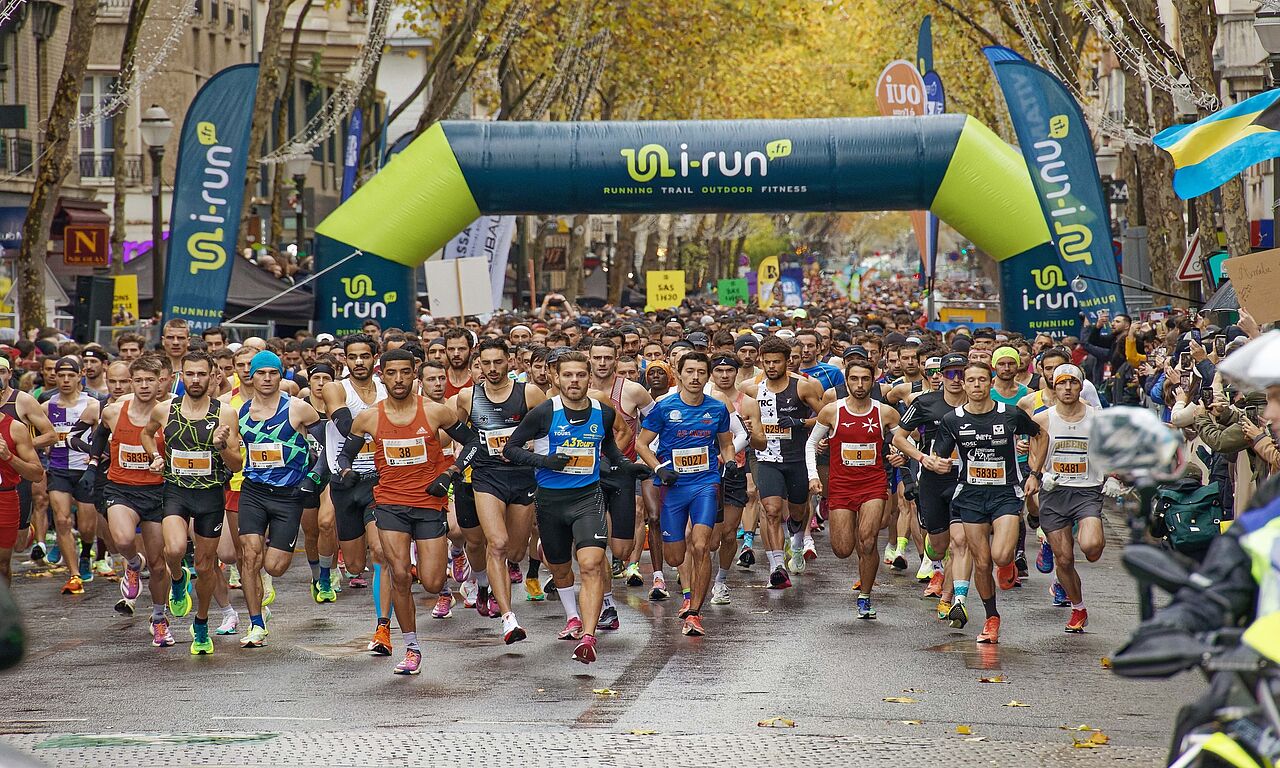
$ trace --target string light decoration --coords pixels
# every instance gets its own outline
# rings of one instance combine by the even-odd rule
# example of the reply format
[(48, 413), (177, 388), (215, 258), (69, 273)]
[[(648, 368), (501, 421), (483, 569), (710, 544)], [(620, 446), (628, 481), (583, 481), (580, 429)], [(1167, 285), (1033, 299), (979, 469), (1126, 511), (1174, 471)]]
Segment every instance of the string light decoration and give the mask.
[(0, 10), (0, 28), (3, 28), (17, 10), (24, 4), (26, 0), (11, 0), (11, 2), (5, 4), (4, 8)]
[(365, 42), (358, 56), (340, 77), (332, 93), (316, 113), (297, 134), (260, 159), (261, 163), (272, 165), (279, 164), (299, 155), (311, 152), (325, 140), (338, 131), (347, 115), (351, 112), (373, 73), (385, 47), (386, 32), (392, 4), (391, 0), (377, 0), (371, 14)]

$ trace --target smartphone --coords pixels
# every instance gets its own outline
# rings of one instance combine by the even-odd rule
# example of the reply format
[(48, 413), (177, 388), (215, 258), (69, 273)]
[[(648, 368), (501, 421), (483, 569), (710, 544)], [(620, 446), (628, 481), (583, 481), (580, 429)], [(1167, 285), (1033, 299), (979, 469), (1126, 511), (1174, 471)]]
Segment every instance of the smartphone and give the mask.
[(1192, 369), (1192, 360), (1189, 352), (1182, 352), (1179, 357), (1179, 369), (1189, 370)]
[(1214, 346), (1216, 355), (1220, 359), (1225, 356), (1226, 338), (1220, 335), (1214, 337)]
[(1166, 313), (1162, 311), (1152, 311), (1150, 314), (1149, 319), (1152, 323), (1163, 321), (1166, 317)]
[(1259, 420), (1259, 407), (1256, 405), (1248, 405), (1243, 409), (1246, 417), (1255, 424), (1257, 424)]

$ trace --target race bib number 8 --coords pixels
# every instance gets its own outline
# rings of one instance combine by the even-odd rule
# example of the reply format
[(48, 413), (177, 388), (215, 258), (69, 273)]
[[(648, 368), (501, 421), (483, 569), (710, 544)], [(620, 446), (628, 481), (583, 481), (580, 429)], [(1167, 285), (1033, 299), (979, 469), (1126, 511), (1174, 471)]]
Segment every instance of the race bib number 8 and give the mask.
[(255, 468), (267, 469), (285, 467), (283, 447), (281, 443), (275, 442), (273, 443), (253, 443), (248, 446), (247, 453), (250, 465)]
[(877, 463), (877, 449), (875, 443), (854, 443), (842, 442), (841, 447), (841, 459), (844, 466), (853, 467), (871, 466)]
[(175, 476), (207, 476), (212, 474), (212, 451), (196, 451), (170, 450), (170, 457), (171, 470)]
[(673, 468), (677, 473), (688, 474), (703, 472), (709, 470), (709, 452), (706, 446), (694, 448), (672, 449), (672, 462)]
[(149, 456), (142, 446), (134, 445), (120, 444), (118, 452), (118, 461), (121, 469), (128, 470), (147, 470), (150, 466), (150, 461)]
[(570, 447), (562, 446), (557, 449), (557, 454), (569, 456), (570, 460), (562, 471), (567, 474), (580, 475), (591, 475), (595, 470), (596, 450), (591, 447)]
[(504, 448), (511, 435), (514, 431), (515, 427), (492, 430), (483, 430), (482, 433), (489, 456), (500, 457)]
[(383, 454), (388, 466), (407, 466), (427, 463), (427, 451), (424, 437), (406, 439), (388, 439), (383, 441)]
[(1004, 461), (970, 461), (968, 465), (966, 483), (974, 485), (987, 485), (996, 486), (1005, 484), (1006, 470)]

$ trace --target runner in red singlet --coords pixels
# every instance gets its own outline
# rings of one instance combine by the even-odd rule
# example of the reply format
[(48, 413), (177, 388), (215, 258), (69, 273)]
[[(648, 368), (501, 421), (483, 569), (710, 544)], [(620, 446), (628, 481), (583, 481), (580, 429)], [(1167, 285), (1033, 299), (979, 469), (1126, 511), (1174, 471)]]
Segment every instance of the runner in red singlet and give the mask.
[(0, 412), (0, 581), (7, 584), (11, 577), (10, 561), (19, 530), (21, 513), (18, 486), (21, 481), (40, 482), (44, 477), (44, 470), (34, 448), (30, 430), (27, 426), (5, 413)]

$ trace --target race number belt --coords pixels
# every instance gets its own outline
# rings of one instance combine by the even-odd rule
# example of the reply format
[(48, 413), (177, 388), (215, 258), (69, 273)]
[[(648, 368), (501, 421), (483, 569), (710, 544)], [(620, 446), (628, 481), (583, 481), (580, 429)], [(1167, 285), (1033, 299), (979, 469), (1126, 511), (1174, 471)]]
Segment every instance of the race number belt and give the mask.
[(578, 475), (590, 475), (595, 471), (596, 451), (593, 447), (573, 447), (561, 446), (557, 448), (557, 455), (564, 455), (569, 457), (569, 462), (561, 471), (567, 474)]
[(172, 473), (176, 476), (207, 476), (212, 474), (212, 452), (208, 450), (201, 451), (169, 450)]
[(274, 468), (280, 468), (285, 466), (283, 444), (278, 442), (271, 442), (267, 443), (253, 443), (248, 445), (247, 452), (249, 462), (252, 467), (265, 469)]
[(514, 431), (515, 427), (487, 430), (480, 430), (485, 443), (488, 455), (495, 457), (500, 457), (507, 442)]
[(383, 452), (384, 458), (389, 466), (405, 466), (423, 464), (427, 463), (427, 451), (424, 437), (401, 439), (387, 439), (383, 441)]
[(694, 448), (673, 449), (671, 453), (673, 469), (678, 473), (689, 474), (703, 472), (709, 470), (709, 453), (706, 445)]
[(856, 442), (842, 442), (840, 452), (841, 459), (844, 466), (853, 467), (871, 466), (877, 464), (877, 444), (868, 442), (864, 443)]
[(967, 467), (966, 483), (973, 485), (986, 485), (997, 486), (1006, 484), (1006, 466), (1004, 461), (969, 461)]

